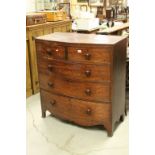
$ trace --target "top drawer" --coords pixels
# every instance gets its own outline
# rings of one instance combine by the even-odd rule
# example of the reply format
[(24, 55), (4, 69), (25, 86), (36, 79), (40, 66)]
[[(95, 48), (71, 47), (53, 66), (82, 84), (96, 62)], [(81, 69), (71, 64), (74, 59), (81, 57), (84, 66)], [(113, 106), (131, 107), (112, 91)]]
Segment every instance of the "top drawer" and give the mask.
[(68, 47), (68, 60), (75, 61), (95, 62), (104, 63), (110, 63), (111, 59), (111, 48), (109, 47), (99, 48), (95, 47), (89, 48)]
[(60, 45), (56, 45), (52, 43), (48, 42), (36, 42), (37, 52), (37, 56), (41, 58), (57, 59), (65, 59), (65, 49), (64, 47)]

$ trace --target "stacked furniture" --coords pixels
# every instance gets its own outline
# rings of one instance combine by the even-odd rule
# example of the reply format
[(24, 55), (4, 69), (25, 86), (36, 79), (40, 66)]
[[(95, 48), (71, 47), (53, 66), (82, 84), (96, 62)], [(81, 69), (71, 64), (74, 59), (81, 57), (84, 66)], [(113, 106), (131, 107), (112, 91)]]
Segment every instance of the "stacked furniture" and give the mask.
[(64, 120), (67, 120), (83, 126), (104, 125), (107, 131), (109, 136), (112, 136), (115, 127), (115, 123), (120, 120), (123, 120), (125, 111), (125, 81), (126, 59), (126, 54), (127, 38), (119, 36), (107, 36), (91, 34), (67, 33), (53, 33), (53, 34), (37, 37), (36, 42), (37, 58), (41, 98), (42, 117), (46, 117), (46, 110), (50, 111), (53, 115)]

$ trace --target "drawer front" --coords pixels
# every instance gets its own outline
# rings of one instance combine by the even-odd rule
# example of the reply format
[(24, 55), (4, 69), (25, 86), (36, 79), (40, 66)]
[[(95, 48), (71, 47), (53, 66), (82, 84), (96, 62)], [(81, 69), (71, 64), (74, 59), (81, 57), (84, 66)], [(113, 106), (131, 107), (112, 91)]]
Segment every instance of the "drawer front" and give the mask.
[(43, 58), (56, 59), (64, 59), (65, 57), (65, 48), (63, 46), (55, 45), (49, 42), (45, 42), (39, 43), (41, 42), (37, 43), (39, 42), (35, 43), (37, 44), (37, 55), (39, 58)]
[(105, 121), (110, 121), (110, 108), (111, 104), (103, 104), (91, 102), (82, 101), (77, 99), (72, 99), (72, 98), (55, 95), (42, 90), (41, 91), (41, 99), (42, 103), (46, 110), (48, 110), (53, 114), (58, 117), (65, 120), (69, 120), (80, 125), (89, 126), (94, 125), (101, 124)]
[(110, 63), (111, 61), (111, 49), (110, 47), (108, 48), (109, 47), (105, 48), (88, 48), (68, 47), (68, 59), (72, 61), (80, 61), (93, 62), (106, 63)]
[(57, 94), (61, 94), (63, 95), (72, 97), (85, 100), (100, 102), (110, 102), (110, 88), (109, 83), (105, 84), (101, 83), (80, 82), (76, 82), (66, 79), (61, 78), (56, 75), (51, 76), (47, 76), (47, 75), (42, 74), (39, 76), (40, 82), (40, 86), (41, 88)]
[(66, 79), (71, 79), (77, 81), (77, 80), (93, 82), (110, 82), (110, 66), (109, 64), (101, 65), (95, 65), (75, 63), (71, 63), (63, 61), (51, 60), (53, 61), (40, 59), (38, 64), (39, 66), (39, 72), (43, 74), (50, 75), (52, 75), (57, 74), (57, 75)]

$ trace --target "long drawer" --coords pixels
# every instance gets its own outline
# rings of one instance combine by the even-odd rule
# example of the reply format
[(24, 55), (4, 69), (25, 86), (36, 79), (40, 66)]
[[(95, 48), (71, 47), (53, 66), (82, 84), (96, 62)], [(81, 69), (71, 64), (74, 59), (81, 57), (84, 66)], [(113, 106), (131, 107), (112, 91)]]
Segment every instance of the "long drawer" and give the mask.
[(80, 125), (88, 126), (92, 125), (103, 124), (104, 120), (109, 120), (110, 122), (110, 108), (111, 104), (103, 104), (91, 102), (82, 101), (77, 99), (73, 99), (68, 97), (58, 96), (47, 92), (43, 90), (41, 90), (41, 98), (42, 102), (45, 107), (46, 110), (48, 110), (54, 115), (62, 119), (69, 120), (76, 123)]
[(40, 86), (41, 88), (50, 92), (62, 95), (69, 96), (75, 98), (91, 101), (102, 102), (109, 102), (111, 101), (110, 96), (110, 84), (108, 83), (100, 83), (82, 82), (77, 82), (60, 77), (55, 74), (51, 76), (48, 76), (44, 74), (39, 74)]
[(103, 47), (105, 48), (99, 47), (101, 48), (95, 47), (96, 48), (92, 47), (87, 48), (83, 47), (68, 47), (68, 60), (75, 61), (91, 62), (98, 63), (110, 63), (111, 61), (111, 53), (112, 49), (109, 47)]
[(111, 71), (110, 70), (111, 65), (107, 64), (101, 65), (96, 65), (77, 63), (72, 63), (68, 61), (62, 61), (52, 60), (52, 61), (45, 59), (38, 59), (39, 63), (38, 62), (39, 68), (38, 66), (39, 73), (49, 75), (49, 76), (52, 75), (56, 74), (64, 78), (78, 80), (93, 82), (108, 82), (112, 81), (109, 79), (111, 78), (110, 75)]

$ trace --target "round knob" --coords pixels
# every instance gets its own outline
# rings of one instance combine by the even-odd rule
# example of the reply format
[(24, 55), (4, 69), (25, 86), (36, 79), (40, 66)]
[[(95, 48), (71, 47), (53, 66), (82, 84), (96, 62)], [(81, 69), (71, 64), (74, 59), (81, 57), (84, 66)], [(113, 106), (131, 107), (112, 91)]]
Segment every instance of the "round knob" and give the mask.
[(84, 55), (86, 60), (90, 60), (91, 58), (91, 54), (87, 53)]
[(90, 115), (92, 112), (90, 108), (89, 107), (86, 111), (86, 114)]
[(91, 94), (91, 90), (90, 89), (86, 89), (85, 91), (86, 95), (90, 96)]
[(85, 74), (88, 78), (89, 76), (90, 78), (91, 72), (90, 70), (86, 70), (85, 73)]
[(47, 49), (46, 51), (49, 56), (53, 55), (52, 54), (52, 53), (51, 49)]
[(50, 103), (53, 107), (56, 103), (56, 100), (51, 100)]
[(53, 66), (52, 65), (48, 65), (48, 70), (51, 71), (53, 70)]
[(55, 86), (54, 85), (54, 83), (50, 82), (48, 82), (48, 86), (51, 87)]

